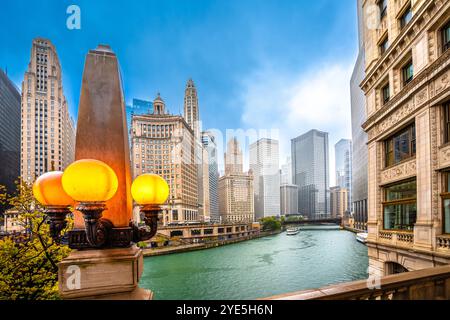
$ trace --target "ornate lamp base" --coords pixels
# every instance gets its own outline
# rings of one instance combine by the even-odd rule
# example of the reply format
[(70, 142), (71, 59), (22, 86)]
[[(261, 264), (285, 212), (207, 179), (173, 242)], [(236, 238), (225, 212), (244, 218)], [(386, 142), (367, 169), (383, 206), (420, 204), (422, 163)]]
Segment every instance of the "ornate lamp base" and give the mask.
[[(105, 242), (104, 247), (107, 248), (126, 248), (131, 247), (133, 238), (133, 229), (130, 227), (125, 227), (121, 228), (111, 228), (108, 233), (108, 237)], [(89, 243), (85, 229), (74, 229), (68, 232), (69, 247), (72, 249), (91, 249), (94, 247)]]
[(79, 299), (86, 300), (97, 299), (118, 300), (148, 300), (152, 299), (153, 295), (151, 291), (139, 288), (138, 283), (143, 271), (143, 254), (141, 250), (134, 245), (129, 248), (87, 250), (73, 250), (68, 257), (64, 259), (59, 263), (58, 274), (59, 292), (62, 299)]

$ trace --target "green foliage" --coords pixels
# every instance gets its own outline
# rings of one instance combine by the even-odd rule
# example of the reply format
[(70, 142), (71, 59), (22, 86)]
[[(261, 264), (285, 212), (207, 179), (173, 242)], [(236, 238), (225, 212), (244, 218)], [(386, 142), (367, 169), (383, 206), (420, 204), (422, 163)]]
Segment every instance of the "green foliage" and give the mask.
[(275, 217), (267, 217), (261, 219), (262, 227), (263, 230), (266, 231), (276, 231), (281, 229), (281, 221), (280, 221)]
[(140, 248), (144, 249), (145, 247), (146, 249), (148, 244), (146, 242), (142, 241), (140, 243), (139, 241), (136, 245)]
[[(57, 264), (70, 253), (68, 246), (58, 244), (49, 236), (49, 226), (41, 207), (37, 205), (32, 193), (32, 186), (22, 181), (17, 183), (17, 195), (8, 195), (4, 188), (0, 188), (0, 203), (11, 205), (18, 214), (18, 222), (26, 232), (19, 235), (13, 235), (0, 239), (0, 300), (37, 300), (58, 299), (57, 273), (58, 269)], [(68, 222), (68, 228), (71, 228), (72, 221)]]

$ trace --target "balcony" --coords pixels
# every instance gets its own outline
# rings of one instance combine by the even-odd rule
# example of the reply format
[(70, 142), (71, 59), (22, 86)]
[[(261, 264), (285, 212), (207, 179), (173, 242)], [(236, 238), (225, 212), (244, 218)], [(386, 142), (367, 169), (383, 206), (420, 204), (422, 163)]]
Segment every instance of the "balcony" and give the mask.
[(446, 300), (450, 299), (450, 265), (446, 265), (437, 267), (381, 277), (377, 279), (373, 278), (357, 281), (328, 286), (323, 288), (301, 291), (293, 293), (283, 294), (263, 299), (266, 300)]
[(379, 231), (378, 236), (379, 241), (380, 243), (384, 243), (389, 245), (405, 247), (411, 247), (411, 246), (414, 242), (414, 236), (413, 232), (394, 231), (390, 231), (384, 230), (383, 231)]

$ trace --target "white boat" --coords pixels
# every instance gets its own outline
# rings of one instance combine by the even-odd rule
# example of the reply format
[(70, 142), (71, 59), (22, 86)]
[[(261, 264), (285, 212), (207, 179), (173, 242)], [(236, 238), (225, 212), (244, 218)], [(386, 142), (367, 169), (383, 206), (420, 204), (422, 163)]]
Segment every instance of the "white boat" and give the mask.
[(299, 233), (300, 232), (300, 228), (295, 227), (293, 228), (287, 228), (286, 233), (288, 235), (295, 235)]
[(367, 241), (367, 239), (368, 233), (358, 233), (356, 236), (356, 240), (360, 242), (365, 244)]

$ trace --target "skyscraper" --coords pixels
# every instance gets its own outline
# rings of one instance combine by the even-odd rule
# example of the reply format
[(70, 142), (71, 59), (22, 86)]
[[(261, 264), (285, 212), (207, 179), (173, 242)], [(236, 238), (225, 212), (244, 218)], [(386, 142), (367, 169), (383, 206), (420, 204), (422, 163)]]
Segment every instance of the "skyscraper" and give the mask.
[(280, 207), (281, 215), (294, 215), (298, 214), (298, 188), (296, 185), (288, 184), (282, 184), (280, 187)]
[(344, 218), (345, 215), (348, 211), (348, 191), (346, 188), (342, 188), (339, 186), (334, 187), (330, 188), (330, 213), (332, 218), (340, 218), (338, 217)]
[(277, 140), (263, 138), (250, 145), (249, 149), (250, 157), (250, 168), (252, 171), (254, 179), (255, 215), (256, 219), (272, 216), (276, 216), (280, 215), (280, 186), (279, 163), (279, 144)]
[(292, 163), (291, 158), (292, 157), (288, 156), (285, 163), (281, 166), (280, 177), (280, 183), (281, 185), (286, 184), (292, 184)]
[(194, 132), (194, 136), (198, 139), (200, 138), (199, 115), (199, 108), (198, 101), (197, 90), (192, 79), (189, 79), (186, 85), (185, 91), (184, 104), (184, 117), (189, 126), (191, 127)]
[(348, 197), (347, 204), (351, 203), (352, 177), (352, 141), (348, 139), (341, 139), (335, 146), (335, 159), (336, 181), (336, 185), (343, 189), (347, 189), (346, 193)]
[(189, 79), (186, 85), (184, 100), (184, 118), (194, 133), (195, 163), (197, 166), (197, 176), (198, 198), (199, 213), (203, 220), (208, 221), (210, 217), (210, 206), (209, 183), (209, 178), (208, 153), (204, 148), (201, 140), (200, 129), (199, 105), (198, 100), (197, 90), (192, 79)]
[(209, 192), (210, 206), (210, 217), (212, 222), (216, 222), (220, 221), (219, 207), (218, 190), (218, 182), (219, 178), (218, 163), (216, 137), (210, 132), (207, 131), (202, 133), (202, 143), (208, 155)]
[(167, 114), (165, 108), (165, 104), (159, 94), (153, 102), (154, 109), (152, 114), (138, 115), (132, 115), (132, 160), (133, 176), (135, 177), (143, 173), (153, 173), (161, 176), (169, 183), (170, 193), (167, 206), (164, 208), (163, 219), (164, 226), (171, 223), (199, 222), (200, 218), (198, 210), (197, 166), (194, 162), (194, 133), (182, 116)]
[[(20, 113), (21, 97), (17, 88), (4, 72), (0, 68), (0, 155), (0, 184), (6, 187), (8, 192), (11, 193), (15, 191), (15, 185), (14, 181), (18, 179), (20, 175), (20, 153), (21, 111)], [(7, 207), (0, 204), (0, 216)]]
[(234, 137), (228, 141), (227, 146), (227, 150), (224, 155), (225, 171), (225, 175), (229, 174), (238, 173), (243, 173), (243, 157), (241, 149), (240, 151), (238, 140)]
[(62, 170), (74, 160), (75, 140), (75, 130), (73, 121), (69, 115), (67, 102), (63, 92), (61, 66), (54, 46), (48, 39), (36, 38), (32, 42), (31, 57), (22, 85), (22, 100), (21, 165), (21, 175), (26, 181), (31, 182), (38, 176), (48, 171), (55, 170)]
[(126, 106), (126, 113), (128, 130), (132, 129), (131, 128), (131, 125), (132, 115), (136, 115), (149, 114), (153, 112), (153, 103), (150, 101), (143, 100), (134, 98), (132, 101), (132, 105)]
[(225, 176), (219, 178), (219, 210), (222, 222), (226, 223), (239, 222), (253, 222), (255, 218), (253, 184), (253, 177), (251, 172), (245, 174), (242, 170), (242, 152), (240, 149), (239, 144), (236, 138), (232, 138), (228, 143), (227, 151), (224, 156), (226, 171)]
[(299, 187), (299, 213), (304, 215), (312, 219), (320, 218), (329, 215), (330, 210), (329, 199), (329, 161), (328, 138), (328, 133), (316, 130), (312, 130), (292, 140), (291, 141), (291, 147), (292, 169), (293, 183)]
[(367, 120), (364, 91), (359, 87), (365, 76), (365, 60), (364, 37), (364, 20), (363, 15), (362, 0), (357, 0), (358, 23), (359, 51), (350, 82), (351, 104), (352, 138), (352, 189), (349, 193), (351, 194), (351, 202), (349, 202), (349, 208), (353, 212), (355, 223), (355, 228), (361, 230), (367, 230), (367, 219), (368, 215), (367, 210), (368, 186), (368, 169), (367, 164), (368, 160), (367, 145), (368, 139), (367, 135), (362, 128), (362, 124)]

